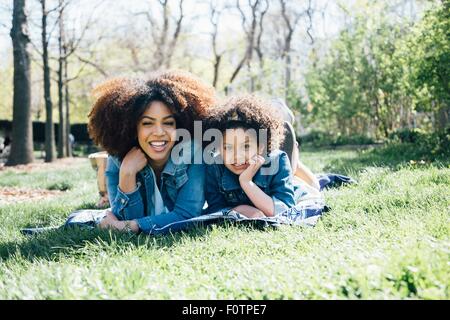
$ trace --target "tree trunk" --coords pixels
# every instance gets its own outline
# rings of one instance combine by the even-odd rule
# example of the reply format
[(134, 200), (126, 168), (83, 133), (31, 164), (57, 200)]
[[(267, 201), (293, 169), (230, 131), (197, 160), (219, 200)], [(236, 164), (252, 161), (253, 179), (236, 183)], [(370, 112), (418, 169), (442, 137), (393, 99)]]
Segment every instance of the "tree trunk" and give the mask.
[(59, 5), (60, 5), (59, 20), (59, 33), (58, 44), (59, 48), (58, 71), (58, 101), (59, 121), (58, 144), (58, 158), (62, 158), (67, 157), (66, 138), (66, 134), (64, 108), (64, 97), (63, 88), (64, 84), (63, 79), (63, 75), (64, 61), (66, 58), (64, 54), (63, 46), (65, 41), (64, 36), (63, 10), (62, 4), (60, 0)]
[(55, 159), (55, 136), (53, 124), (53, 108), (51, 98), (51, 90), (50, 73), (48, 53), (47, 28), (47, 21), (46, 0), (41, 0), (42, 14), (42, 30), (43, 62), (44, 84), (44, 96), (46, 111), (45, 141), (45, 162), (53, 162)]
[(65, 120), (66, 125), (65, 130), (66, 128), (66, 136), (65, 134), (66, 140), (66, 150), (68, 158), (73, 156), (72, 151), (72, 143), (70, 140), (70, 103), (68, 75), (68, 65), (67, 52), (67, 48), (68, 47), (64, 46), (64, 56), (65, 54), (66, 58), (64, 61), (64, 72), (65, 94), (65, 110), (66, 122)]
[[(291, 58), (290, 49), (288, 50), (290, 51), (286, 52), (285, 61), (285, 99), (288, 100), (289, 90), (291, 79)], [(289, 48), (290, 48), (290, 44), (289, 43)]]
[(441, 105), (437, 112), (435, 116), (436, 120), (436, 124), (435, 131), (441, 131), (445, 129), (446, 129), (449, 124), (450, 112), (450, 107), (444, 106), (446, 105)]
[(213, 87), (217, 89), (217, 85), (219, 77), (219, 70), (222, 56), (220, 55), (221, 56), (216, 56), (214, 64), (214, 72), (213, 83)]
[(30, 42), (27, 31), (27, 17), (25, 13), (26, 0), (14, 0), (12, 28), (10, 34), (13, 44), (14, 66), (14, 73), (13, 82), (14, 86), (13, 103), (13, 114), (12, 137), (11, 151), (6, 166), (11, 166), (30, 163), (34, 161), (33, 150), (33, 140), (31, 110), (31, 83), (30, 60)]

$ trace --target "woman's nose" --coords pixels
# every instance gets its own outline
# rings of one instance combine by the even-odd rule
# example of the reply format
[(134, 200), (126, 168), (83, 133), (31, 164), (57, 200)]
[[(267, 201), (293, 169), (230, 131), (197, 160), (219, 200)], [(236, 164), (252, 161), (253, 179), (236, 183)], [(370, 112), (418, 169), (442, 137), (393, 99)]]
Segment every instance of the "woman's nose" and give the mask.
[(156, 124), (158, 125), (155, 125), (153, 134), (158, 135), (164, 135), (165, 132), (164, 131), (161, 125), (160, 124)]

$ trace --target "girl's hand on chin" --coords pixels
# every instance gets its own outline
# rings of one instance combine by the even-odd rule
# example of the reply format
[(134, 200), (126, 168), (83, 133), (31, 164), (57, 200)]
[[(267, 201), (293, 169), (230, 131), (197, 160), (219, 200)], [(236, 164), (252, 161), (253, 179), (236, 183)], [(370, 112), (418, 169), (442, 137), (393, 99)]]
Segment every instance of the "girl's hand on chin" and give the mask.
[(265, 160), (262, 156), (256, 155), (250, 159), (249, 162), (249, 166), (240, 174), (239, 179), (240, 183), (252, 181), (253, 178), (256, 173), (261, 167), (264, 164)]
[(128, 174), (133, 175), (137, 174), (140, 171), (147, 165), (147, 157), (145, 153), (143, 152), (141, 148), (137, 147), (133, 147), (127, 154), (123, 160), (121, 166), (120, 170)]

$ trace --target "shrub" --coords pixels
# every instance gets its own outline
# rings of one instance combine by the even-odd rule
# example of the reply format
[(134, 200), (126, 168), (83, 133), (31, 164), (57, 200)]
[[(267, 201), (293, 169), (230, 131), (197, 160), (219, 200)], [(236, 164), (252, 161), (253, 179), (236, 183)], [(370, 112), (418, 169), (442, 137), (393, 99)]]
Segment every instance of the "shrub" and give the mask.
[(56, 190), (65, 191), (69, 190), (73, 188), (73, 186), (71, 183), (67, 182), (57, 182), (47, 187), (48, 190)]
[(337, 134), (332, 134), (328, 132), (314, 130), (309, 133), (298, 138), (300, 144), (309, 145), (315, 147), (335, 146), (350, 145), (357, 145), (372, 144), (375, 142), (372, 138), (362, 135), (355, 135), (349, 136)]

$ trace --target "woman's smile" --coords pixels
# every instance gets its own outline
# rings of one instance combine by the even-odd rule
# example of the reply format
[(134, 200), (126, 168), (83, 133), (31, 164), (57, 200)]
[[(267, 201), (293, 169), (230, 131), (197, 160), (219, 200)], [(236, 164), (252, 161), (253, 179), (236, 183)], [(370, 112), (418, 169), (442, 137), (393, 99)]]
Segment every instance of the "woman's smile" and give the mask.
[(164, 152), (168, 145), (168, 141), (152, 141), (150, 142), (149, 143), (150, 147), (156, 152)]

